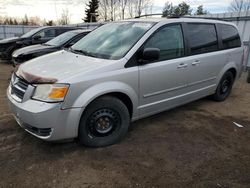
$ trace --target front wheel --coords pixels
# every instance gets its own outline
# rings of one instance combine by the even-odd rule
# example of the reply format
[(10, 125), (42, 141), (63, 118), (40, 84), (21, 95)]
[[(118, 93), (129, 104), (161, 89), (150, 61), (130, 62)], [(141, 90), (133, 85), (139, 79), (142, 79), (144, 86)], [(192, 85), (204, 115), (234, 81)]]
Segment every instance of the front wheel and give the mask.
[(232, 72), (230, 71), (229, 71), (225, 73), (222, 78), (218, 86), (214, 95), (212, 96), (214, 100), (219, 102), (223, 101), (230, 95), (234, 81), (234, 76)]
[(116, 98), (111, 96), (105, 96), (99, 98), (94, 101), (88, 106), (81, 119), (79, 129), (79, 137), (80, 143), (87, 146), (96, 147), (101, 147), (111, 145), (118, 142), (120, 140), (126, 135), (130, 122), (130, 117), (129, 112), (126, 106), (123, 102)]

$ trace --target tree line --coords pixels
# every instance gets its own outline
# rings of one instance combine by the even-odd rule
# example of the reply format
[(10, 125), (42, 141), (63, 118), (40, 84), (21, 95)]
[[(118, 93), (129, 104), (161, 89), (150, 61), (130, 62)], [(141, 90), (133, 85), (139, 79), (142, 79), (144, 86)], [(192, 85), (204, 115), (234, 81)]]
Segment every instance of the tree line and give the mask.
[[(148, 14), (152, 14), (152, 10), (153, 6), (152, 0), (90, 0), (86, 6), (85, 15), (84, 22), (95, 22), (99, 20), (108, 21), (113, 21), (128, 18), (140, 17), (143, 14), (147, 15)], [(162, 17), (172, 16), (176, 16), (191, 15), (193, 10), (189, 7), (191, 6), (185, 2), (180, 3), (179, 5), (175, 6), (170, 2), (166, 2), (162, 12)], [(208, 11), (204, 10), (203, 6), (200, 4), (194, 14), (199, 15), (203, 15), (208, 13)]]
[[(90, 0), (86, 5), (85, 16), (82, 20), (85, 22), (111, 21), (126, 19), (130, 18), (139, 17), (142, 15), (152, 14), (153, 6), (153, 0)], [(22, 18), (6, 17), (0, 16), (0, 24), (5, 25), (66, 25), (70, 23), (70, 15), (68, 9), (63, 9), (61, 16), (58, 20), (48, 20), (42, 19), (38, 17), (29, 17), (26, 15)], [(181, 3), (175, 6), (169, 1), (167, 1), (164, 6), (162, 12), (162, 17), (176, 16), (191, 15), (202, 15), (210, 13), (202, 6), (204, 5), (199, 5), (194, 11), (189, 4), (184, 1)], [(250, 0), (232, 0), (228, 9), (229, 12), (235, 12), (246, 11), (250, 10)]]
[[(153, 0), (91, 0), (86, 4), (85, 15), (84, 22), (95, 22), (99, 20), (106, 21), (113, 21), (128, 18), (140, 17), (143, 13), (145, 15), (152, 14), (153, 4)], [(204, 15), (210, 13), (204, 9), (203, 5), (199, 5), (196, 10), (192, 10), (190, 5), (184, 1), (176, 6), (174, 6), (172, 2), (167, 1), (163, 9), (162, 14), (163, 17), (173, 16), (194, 15)], [(237, 12), (250, 10), (250, 0), (232, 0), (229, 7), (228, 6), (228, 11), (233, 12)]]
[(28, 17), (26, 14), (23, 18), (19, 18), (4, 16), (6, 17), (0, 16), (0, 25), (31, 25), (29, 26), (36, 25), (46, 26), (61, 25), (66, 25), (70, 23), (70, 18), (68, 9), (63, 9), (62, 12), (61, 16), (58, 20), (54, 21), (55, 20), (49, 20), (43, 19), (43, 21), (40, 17), (34, 16), (36, 17)]

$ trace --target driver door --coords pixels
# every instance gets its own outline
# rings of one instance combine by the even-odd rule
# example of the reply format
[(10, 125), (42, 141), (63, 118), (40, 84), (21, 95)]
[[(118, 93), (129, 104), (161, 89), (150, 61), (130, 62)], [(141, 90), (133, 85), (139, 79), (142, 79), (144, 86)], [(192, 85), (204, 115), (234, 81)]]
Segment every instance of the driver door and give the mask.
[(39, 44), (44, 43), (54, 38), (55, 36), (55, 29), (48, 28), (50, 29), (45, 29), (35, 34), (32, 38), (32, 44)]
[(183, 103), (183, 96), (187, 90), (188, 78), (187, 80), (188, 72), (188, 64), (185, 59), (185, 51), (182, 27), (181, 23), (172, 25), (167, 25), (161, 28), (153, 34), (145, 44), (143, 49), (148, 48), (156, 48), (160, 49), (160, 56), (159, 60), (139, 66), (140, 101), (140, 105), (139, 110), (141, 116), (145, 116), (153, 114), (170, 108), (179, 104)]

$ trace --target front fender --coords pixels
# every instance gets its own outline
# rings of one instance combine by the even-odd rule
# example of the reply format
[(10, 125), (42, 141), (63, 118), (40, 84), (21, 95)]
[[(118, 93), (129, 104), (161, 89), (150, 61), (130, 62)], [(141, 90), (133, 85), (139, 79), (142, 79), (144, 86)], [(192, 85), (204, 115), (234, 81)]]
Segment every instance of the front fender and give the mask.
[[(71, 108), (83, 108), (83, 109), (95, 99), (103, 95), (108, 94), (114, 92), (119, 92), (125, 94), (129, 97), (132, 102), (133, 106), (133, 116), (137, 116), (138, 114), (137, 110), (138, 102), (138, 96), (136, 92), (133, 88), (126, 84), (121, 82), (113, 81), (109, 81), (111, 82), (106, 82), (95, 85), (92, 86), (87, 89), (81, 94), (77, 98), (73, 103), (71, 106)], [(67, 108), (68, 107), (64, 105), (63, 108)]]

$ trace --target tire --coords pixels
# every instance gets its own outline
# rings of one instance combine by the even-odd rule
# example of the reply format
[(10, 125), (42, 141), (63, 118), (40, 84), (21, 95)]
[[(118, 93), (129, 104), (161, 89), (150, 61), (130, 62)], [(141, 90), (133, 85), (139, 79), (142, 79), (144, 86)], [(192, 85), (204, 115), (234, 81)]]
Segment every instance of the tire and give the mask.
[(225, 73), (221, 79), (214, 95), (212, 96), (213, 100), (220, 102), (224, 101), (229, 96), (231, 92), (234, 81), (234, 76), (232, 72), (230, 71), (229, 71)]
[(250, 67), (248, 70), (247, 83), (250, 83)]
[(79, 140), (81, 144), (92, 147), (102, 147), (111, 145), (116, 143), (122, 139), (127, 133), (130, 122), (130, 115), (128, 110), (125, 104), (120, 100), (114, 97), (110, 96), (105, 96), (99, 98), (95, 100), (88, 106), (81, 119), (79, 127)]
[(247, 78), (247, 83), (250, 83), (250, 77)]

